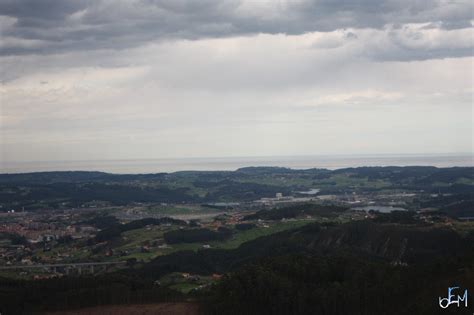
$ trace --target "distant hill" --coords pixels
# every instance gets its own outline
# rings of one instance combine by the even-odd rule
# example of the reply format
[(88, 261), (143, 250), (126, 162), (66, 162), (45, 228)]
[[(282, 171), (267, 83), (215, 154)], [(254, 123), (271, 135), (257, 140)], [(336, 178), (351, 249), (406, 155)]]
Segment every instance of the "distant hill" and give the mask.
[(452, 230), (409, 225), (389, 224), (379, 224), (368, 221), (360, 221), (341, 225), (329, 226), (322, 226), (316, 223), (292, 230), (282, 232), (250, 241), (233, 250), (222, 250), (216, 249), (180, 252), (157, 258), (144, 266), (139, 272), (157, 278), (169, 272), (191, 272), (201, 274), (223, 273), (233, 270), (247, 263), (265, 257), (270, 257), (293, 254), (316, 255), (345, 254), (388, 263), (425, 264), (434, 262), (438, 259), (462, 257), (473, 253), (474, 247), (474, 234), (464, 238)]
[[(109, 205), (124, 205), (135, 202), (146, 203), (176, 203), (187, 202), (196, 203), (253, 201), (262, 198), (274, 197), (277, 192), (287, 196), (306, 189), (318, 188), (321, 194), (372, 193), (380, 192), (401, 191), (429, 194), (457, 195), (457, 202), (464, 201), (461, 212), (451, 203), (447, 203), (440, 199), (427, 206), (440, 209), (446, 206), (446, 212), (469, 214), (470, 210), (465, 208), (474, 198), (474, 167), (437, 168), (433, 167), (365, 167), (334, 170), (316, 169), (299, 170), (277, 167), (247, 167), (232, 171), (196, 171), (150, 174), (135, 174), (123, 175), (98, 172), (45, 172), (18, 174), (0, 174), (0, 203), (3, 211), (20, 209), (33, 210), (45, 208), (65, 208), (78, 207), (91, 202)], [(420, 200), (414, 207), (422, 207), (428, 200)]]

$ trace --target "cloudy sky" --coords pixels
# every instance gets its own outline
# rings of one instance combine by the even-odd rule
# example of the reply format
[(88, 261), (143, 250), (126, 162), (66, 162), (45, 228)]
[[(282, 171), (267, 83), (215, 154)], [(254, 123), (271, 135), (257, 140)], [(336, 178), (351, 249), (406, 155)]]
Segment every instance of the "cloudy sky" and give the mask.
[(410, 0), (318, 0), (312, 1), (212, 0), (0, 0), (0, 158), (4, 161), (250, 156), (292, 155), (402, 153), (448, 153), (473, 152), (473, 2), (469, 0), (414, 1)]

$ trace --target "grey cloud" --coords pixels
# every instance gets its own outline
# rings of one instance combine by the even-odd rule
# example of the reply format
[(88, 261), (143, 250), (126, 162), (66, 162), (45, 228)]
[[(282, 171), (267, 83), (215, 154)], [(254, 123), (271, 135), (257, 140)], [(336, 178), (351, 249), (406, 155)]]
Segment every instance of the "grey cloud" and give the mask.
[(91, 1), (78, 0), (70, 1), (46, 0), (2, 0), (0, 3), (0, 10), (1, 14), (18, 18), (23, 23), (28, 23), (28, 21), (39, 20), (46, 22), (50, 19), (56, 20), (63, 19), (68, 15), (86, 8)]
[(407, 61), (464, 57), (473, 55), (474, 49), (474, 43), (469, 40), (465, 40), (472, 34), (472, 30), (465, 32), (461, 30), (447, 30), (443, 29), (439, 32), (444, 36), (436, 38), (436, 36), (430, 37), (430, 33), (426, 34), (424, 28), (412, 29), (406, 27), (401, 29), (388, 31), (383, 45), (372, 46), (365, 50), (364, 54), (371, 59), (381, 61)]
[(459, 58), (473, 55), (473, 47), (448, 48), (444, 47), (434, 48), (428, 48), (420, 49), (410, 48), (399, 46), (395, 46), (394, 49), (390, 50), (389, 49), (385, 50), (381, 53), (373, 52), (368, 52), (366, 55), (377, 61), (412, 61), (419, 60), (417, 61), (432, 59), (455, 58)]
[[(276, 34), (301, 34), (314, 31), (331, 31), (344, 28), (372, 28), (381, 29), (388, 24), (429, 23), (433, 27), (450, 29), (471, 27), (471, 13), (474, 8), (472, 1), (426, 1), (362, 0), (358, 1), (328, 0), (269, 3), (265, 5), (253, 1), (233, 0), (216, 1), (158, 0), (117, 1), (103, 0), (92, 1), (84, 0), (5, 0), (0, 3), (0, 15), (16, 18), (16, 22), (11, 27), (4, 27), (1, 33), (2, 37), (17, 39), (13, 41), (1, 40), (0, 55), (46, 54), (101, 49), (124, 49), (138, 46), (151, 41), (167, 39), (192, 39), (226, 37), (261, 33)], [(36, 40), (35, 45), (28, 45), (28, 40)], [(465, 55), (465, 51), (454, 53)], [(434, 55), (443, 55), (442, 51)]]

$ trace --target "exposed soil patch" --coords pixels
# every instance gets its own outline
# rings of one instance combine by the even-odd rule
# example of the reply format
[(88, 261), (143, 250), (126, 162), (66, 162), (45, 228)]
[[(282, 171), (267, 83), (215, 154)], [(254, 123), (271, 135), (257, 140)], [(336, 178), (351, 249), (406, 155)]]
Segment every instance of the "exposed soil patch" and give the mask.
[(159, 303), (155, 304), (122, 305), (101, 306), (76, 310), (48, 313), (48, 315), (58, 315), (62, 314), (67, 315), (153, 315), (157, 314), (170, 315), (196, 315), (200, 314), (199, 305), (195, 303)]

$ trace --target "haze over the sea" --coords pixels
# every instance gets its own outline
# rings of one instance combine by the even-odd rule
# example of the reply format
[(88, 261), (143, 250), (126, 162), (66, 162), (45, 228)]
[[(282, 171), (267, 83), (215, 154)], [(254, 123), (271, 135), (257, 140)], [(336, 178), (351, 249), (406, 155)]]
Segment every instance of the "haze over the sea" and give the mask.
[(39, 161), (17, 162), (0, 162), (0, 173), (17, 173), (47, 171), (100, 171), (112, 173), (132, 174), (137, 173), (147, 173), (170, 172), (192, 170), (204, 171), (235, 170), (242, 167), (257, 166), (271, 166), (286, 167), (296, 169), (321, 168), (332, 169), (367, 166), (432, 166), (441, 167), (474, 166), (472, 154), (460, 154), (419, 155), (415, 154), (395, 155), (330, 155), (308, 156), (285, 156), (263, 157), (237, 157), (203, 158), (152, 159), (95, 160), (69, 161)]

